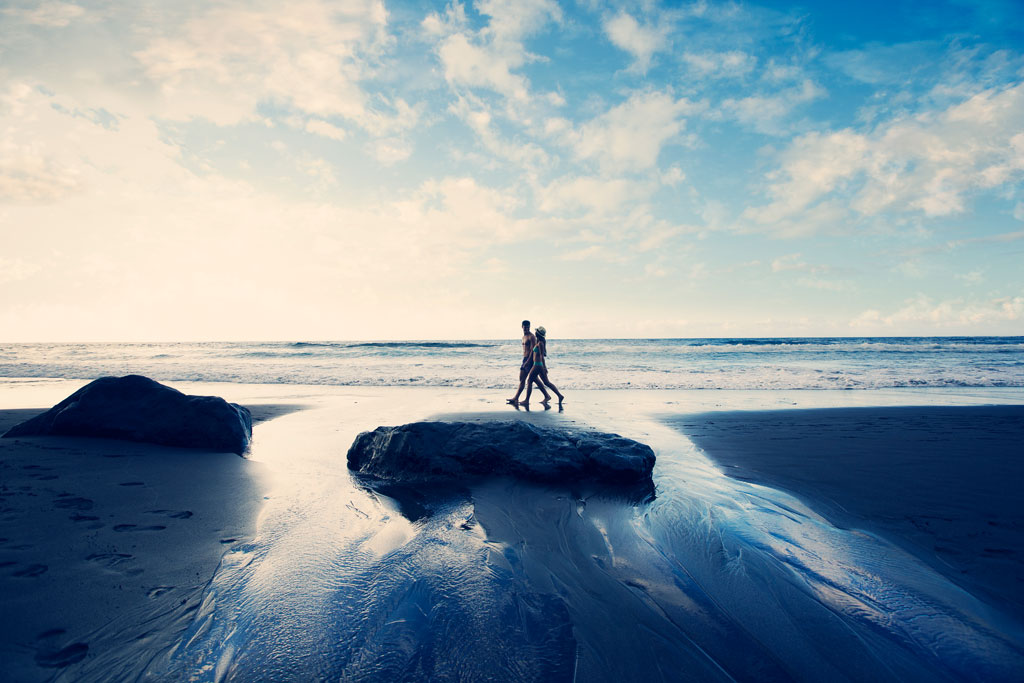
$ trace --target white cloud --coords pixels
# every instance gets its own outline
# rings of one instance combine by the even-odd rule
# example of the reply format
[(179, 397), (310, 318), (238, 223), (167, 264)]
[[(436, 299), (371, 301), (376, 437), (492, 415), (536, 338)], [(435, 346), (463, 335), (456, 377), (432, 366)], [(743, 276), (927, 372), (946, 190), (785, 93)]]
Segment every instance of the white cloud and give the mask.
[(388, 165), (394, 164), (405, 160), (411, 155), (412, 151), (411, 145), (402, 139), (393, 138), (374, 140), (372, 153), (375, 158), (383, 164)]
[(908, 69), (917, 70), (931, 66), (938, 57), (935, 43), (924, 41), (889, 45), (879, 44), (872, 44), (863, 49), (858, 49), (835, 52), (823, 56), (825, 63), (853, 78), (869, 84), (896, 84), (905, 82), (908, 77)]
[(0, 140), (0, 199), (10, 200), (18, 202), (53, 201), (78, 190), (82, 183), (79, 171), (50, 156), (39, 144), (31, 140), (23, 142), (4, 136)]
[(955, 275), (956, 278), (972, 285), (981, 283), (984, 279), (984, 272), (980, 270), (977, 270)]
[(459, 33), (449, 37), (438, 47), (438, 53), (444, 67), (446, 79), (454, 85), (489, 88), (511, 99), (525, 102), (529, 97), (529, 84), (523, 76), (512, 73), (513, 69), (520, 67), (525, 63), (525, 54), (517, 50), (511, 53), (500, 54), (496, 51), (472, 44), (466, 35)]
[(6, 284), (26, 280), (42, 270), (42, 266), (36, 263), (30, 263), (18, 258), (11, 259), (0, 256), (0, 284)]
[(492, 257), (485, 260), (482, 264), (481, 270), (487, 273), (494, 274), (502, 274), (510, 272), (510, 268), (506, 262), (496, 257)]
[(786, 131), (781, 125), (783, 120), (790, 115), (797, 106), (820, 98), (826, 95), (826, 91), (808, 78), (800, 86), (779, 91), (769, 95), (754, 95), (742, 98), (728, 98), (722, 102), (721, 109), (729, 116), (761, 133), (768, 134), (781, 134)]
[(683, 234), (697, 232), (700, 228), (684, 225), (672, 225), (665, 223), (656, 223), (652, 225), (645, 226), (641, 233), (631, 240), (631, 249), (638, 252), (645, 252), (660, 249), (673, 238)]
[(691, 280), (703, 279), (709, 276), (710, 274), (709, 270), (706, 264), (702, 262), (698, 262), (691, 266), (688, 276)]
[[(485, 150), (495, 157), (511, 161), (529, 170), (546, 163), (547, 153), (531, 141), (510, 140), (509, 125), (531, 129), (549, 108), (565, 106), (564, 97), (556, 91), (538, 93), (533, 91), (530, 80), (520, 71), (526, 64), (546, 59), (527, 51), (524, 41), (552, 23), (561, 21), (561, 11), (556, 3), (549, 0), (487, 0), (476, 4), (477, 11), (489, 20), (480, 30), (472, 30), (462, 3), (451, 3), (444, 13), (431, 13), (420, 25), (433, 44), (445, 79), (456, 97), (448, 110), (460, 118), (474, 131)], [(454, 154), (464, 156), (462, 150), (454, 150)]]
[(511, 213), (522, 204), (522, 199), (510, 191), (481, 185), (475, 179), (467, 177), (451, 177), (438, 180), (427, 180), (410, 198), (396, 203), (403, 225), (419, 234), (426, 234), (439, 244), (459, 243), (463, 248), (520, 240), (528, 237), (529, 226), (512, 218)]
[(319, 188), (324, 189), (328, 188), (337, 184), (337, 180), (334, 174), (333, 166), (327, 160), (316, 158), (303, 158), (298, 163), (299, 170), (311, 179), (314, 180)]
[(686, 179), (686, 175), (679, 166), (671, 166), (660, 175), (660, 182), (664, 185), (674, 187), (679, 185)]
[(811, 273), (829, 272), (830, 266), (809, 264), (802, 260), (802, 254), (798, 253), (793, 253), (777, 258), (771, 262), (771, 268), (772, 272), (782, 272), (793, 271)]
[(81, 190), (86, 181), (86, 173), (80, 161), (61, 144), (54, 144), (48, 137), (28, 132), (42, 118), (50, 125), (58, 140), (64, 135), (90, 137), (98, 126), (86, 118), (62, 114), (59, 108), (53, 108), (51, 100), (29, 84), (16, 82), (9, 85), (6, 92), (0, 94), (0, 113), (4, 124), (0, 131), (0, 198), (20, 202), (51, 202)]
[(842, 291), (849, 291), (855, 288), (851, 282), (846, 280), (830, 280), (822, 278), (812, 277), (802, 277), (797, 279), (797, 284), (810, 288), (837, 292)]
[(946, 249), (952, 249), (967, 245), (980, 244), (1005, 243), (1024, 240), (1024, 230), (1010, 232), (950, 241), (945, 246)]
[(734, 50), (722, 52), (686, 52), (682, 54), (682, 59), (692, 75), (702, 78), (708, 77), (719, 78), (738, 78), (749, 74), (757, 64), (757, 58), (742, 51)]
[(897, 328), (903, 330), (921, 330), (950, 328), (973, 329), (982, 324), (1002, 323), (1024, 320), (1024, 296), (1003, 297), (980, 301), (967, 302), (962, 299), (954, 299), (937, 302), (923, 294), (906, 301), (902, 307), (886, 316), (876, 309), (866, 310), (851, 321), (849, 326), (857, 328)]
[(894, 269), (905, 277), (913, 279), (920, 279), (924, 277), (925, 273), (925, 269), (919, 259), (911, 259), (901, 262), (896, 265)]
[(795, 279), (796, 284), (805, 287), (816, 289), (832, 291), (847, 291), (855, 288), (853, 283), (847, 280), (828, 279), (820, 276), (824, 274), (833, 273), (836, 269), (830, 266), (821, 264), (812, 264), (804, 261), (801, 253), (793, 253), (774, 259), (771, 264), (772, 273), (802, 273), (803, 275)]
[(796, 220), (822, 200), (843, 198), (850, 209), (862, 215), (874, 215), (887, 210), (942, 216), (964, 212), (969, 195), (1016, 181), (1024, 171), (1024, 135), (1019, 124), (1024, 118), (1024, 84), (1004, 89), (985, 91), (949, 108), (887, 122), (864, 134), (847, 129), (829, 133), (810, 133), (797, 138), (781, 155), (781, 166), (768, 176), (770, 203), (748, 209), (743, 216), (762, 224), (784, 224), (789, 220)]
[(564, 177), (550, 184), (539, 192), (538, 206), (543, 211), (551, 213), (561, 213), (581, 208), (600, 215), (606, 215), (619, 212), (628, 204), (649, 196), (652, 188), (647, 184), (620, 178), (608, 179), (596, 177)]
[(877, 309), (869, 309), (862, 312), (849, 322), (849, 326), (855, 328), (859, 328), (876, 327), (881, 324), (882, 319), (882, 315)]
[(561, 21), (562, 14), (557, 2), (553, 0), (478, 0), (476, 7), (481, 14), (491, 17), (485, 32), (498, 42), (511, 41), (519, 41), (541, 29), (549, 21)]
[(614, 107), (584, 124), (573, 133), (563, 137), (573, 144), (574, 154), (580, 159), (597, 161), (603, 169), (610, 171), (641, 171), (654, 166), (664, 145), (673, 141), (685, 127), (685, 116), (700, 111), (704, 105), (692, 103), (685, 99), (676, 99), (667, 92), (634, 92), (627, 101)]
[(644, 270), (646, 276), (659, 278), (666, 277), (670, 272), (663, 262), (657, 262), (655, 263), (649, 263), (645, 265)]
[(477, 99), (468, 96), (460, 98), (450, 106), (449, 110), (459, 116), (476, 134), (478, 139), (485, 149), (497, 158), (506, 159), (526, 168), (533, 168), (545, 165), (548, 160), (548, 154), (539, 146), (533, 142), (513, 141), (505, 139), (499, 132), (493, 116), (485, 105)]
[(215, 5), (179, 24), (168, 21), (135, 56), (149, 79), (160, 85), (164, 98), (162, 115), (173, 119), (206, 118), (223, 125), (255, 118), (257, 104), (268, 102), (289, 106), (315, 117), (342, 117), (374, 133), (390, 127), (408, 127), (416, 122), (410, 107), (403, 102), (368, 97), (360, 83), (374, 75), (372, 60), (392, 42), (387, 32), (387, 13), (381, 0), (349, 0), (340, 4), (314, 0), (300, 0), (289, 5), (287, 12), (266, 3), (232, 3)]
[(73, 21), (86, 13), (84, 8), (73, 3), (52, 1), (50, 2), (42, 2), (31, 8), (24, 8), (12, 7), (1, 9), (0, 13), (15, 17), (29, 24), (47, 27), (66, 27)]
[(1018, 202), (1015, 206), (1013, 212), (1013, 217), (1017, 220), (1024, 221), (1024, 202)]
[(306, 122), (305, 129), (308, 132), (335, 140), (340, 141), (345, 139), (346, 135), (345, 130), (322, 120), (313, 119)]
[(620, 11), (617, 15), (605, 20), (604, 25), (605, 32), (615, 46), (629, 53), (634, 58), (630, 69), (641, 73), (646, 72), (649, 67), (654, 54), (664, 49), (667, 45), (667, 38), (670, 28), (668, 24), (652, 25), (642, 25), (632, 16), (624, 11)]
[(599, 261), (609, 263), (623, 263), (628, 261), (628, 257), (620, 251), (604, 245), (593, 245), (569, 252), (563, 253), (559, 258), (564, 261)]
[(490, 18), (487, 26), (476, 32), (467, 29), (464, 9), (459, 4), (450, 7), (444, 16), (431, 13), (422, 24), (428, 35), (438, 38), (437, 50), (447, 82), (455, 88), (484, 88), (499, 93), (519, 107), (527, 106), (532, 98), (529, 81), (515, 70), (538, 58), (525, 50), (523, 40), (544, 26), (548, 21), (560, 19), (561, 13), (557, 5), (549, 0), (525, 0), (519, 3), (507, 0), (489, 0), (477, 3), (477, 11)]
[(560, 117), (551, 117), (546, 120), (543, 127), (544, 134), (550, 137), (558, 136), (572, 131), (572, 123), (567, 119)]

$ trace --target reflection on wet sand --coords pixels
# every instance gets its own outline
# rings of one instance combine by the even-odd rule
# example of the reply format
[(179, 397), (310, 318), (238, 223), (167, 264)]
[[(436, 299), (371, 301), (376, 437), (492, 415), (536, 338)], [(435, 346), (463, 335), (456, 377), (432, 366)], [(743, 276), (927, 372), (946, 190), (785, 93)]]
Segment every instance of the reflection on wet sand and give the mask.
[(152, 666), (153, 674), (209, 672), (198, 679), (309, 677), (360, 680), (498, 679), (505, 680), (743, 679), (1010, 680), (1023, 665), (1020, 623), (957, 587), (912, 556), (869, 534), (836, 528), (789, 494), (722, 476), (682, 435), (650, 417), (657, 405), (627, 402), (589, 410), (586, 419), (533, 412), (528, 419), (558, 419), (620, 433), (650, 444), (658, 454), (656, 500), (640, 504), (576, 486), (558, 488), (497, 479), (439, 491), (367, 489), (344, 470), (344, 452), (357, 432), (380, 425), (471, 412), (480, 404), (475, 398), (451, 391), (402, 405), (365, 394), (343, 406), (336, 399), (263, 426), (253, 454), (275, 472), (276, 481), (255, 542), (226, 556), (183, 643)]

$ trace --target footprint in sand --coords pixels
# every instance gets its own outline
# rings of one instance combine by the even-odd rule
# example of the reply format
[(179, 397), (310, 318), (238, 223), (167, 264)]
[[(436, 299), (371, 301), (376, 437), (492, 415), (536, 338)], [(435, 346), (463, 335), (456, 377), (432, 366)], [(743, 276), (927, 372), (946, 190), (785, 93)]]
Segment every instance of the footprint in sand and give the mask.
[(24, 568), (14, 572), (11, 575), (15, 577), (26, 578), (34, 578), (40, 576), (48, 571), (48, 566), (41, 564), (30, 564)]
[(133, 532), (154, 531), (158, 531), (166, 529), (166, 527), (161, 525), (143, 526), (132, 524), (120, 524), (114, 526), (113, 529), (116, 532)]
[(148, 514), (158, 515), (176, 519), (187, 519), (193, 516), (192, 512), (187, 510), (181, 511), (177, 511), (160, 509), (158, 510), (150, 510), (145, 512)]
[(152, 598), (156, 598), (161, 596), (167, 593), (175, 588), (175, 586), (157, 586), (147, 591), (147, 597)]
[(100, 553), (88, 556), (86, 560), (98, 565), (102, 568), (109, 571), (129, 576), (134, 576), (142, 573), (143, 569), (133, 565), (135, 559), (132, 555), (124, 553)]
[(92, 510), (94, 503), (92, 500), (80, 497), (58, 497), (54, 502), (54, 506), (58, 508), (81, 510)]
[(44, 640), (58, 636), (66, 633), (66, 630), (62, 628), (57, 628), (53, 629), (50, 629), (40, 633), (36, 637), (37, 640)]
[(125, 553), (98, 553), (89, 555), (84, 559), (109, 569), (115, 569), (134, 560), (133, 555)]
[(83, 515), (77, 512), (74, 514), (69, 516), (68, 519), (76, 522), (91, 521), (95, 521), (99, 520), (99, 517), (90, 515)]
[(49, 668), (62, 668), (81, 661), (86, 657), (88, 650), (88, 645), (84, 643), (78, 642), (67, 646), (57, 651), (41, 650), (36, 654), (35, 659), (38, 666)]

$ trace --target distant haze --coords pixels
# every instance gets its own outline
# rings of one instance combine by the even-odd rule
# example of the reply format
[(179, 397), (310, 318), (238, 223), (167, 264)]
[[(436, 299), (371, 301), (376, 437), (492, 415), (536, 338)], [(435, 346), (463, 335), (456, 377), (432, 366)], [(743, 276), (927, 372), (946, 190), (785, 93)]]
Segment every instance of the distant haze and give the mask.
[(1012, 0), (985, 2), (642, 3), (523, 1), (406, 3), (366, 0), (269, 2), (147, 1), (74, 2), (13, 0), (0, 6), (0, 341), (499, 339), (516, 337), (523, 317), (546, 326), (552, 338), (748, 336), (1024, 335), (1024, 4)]

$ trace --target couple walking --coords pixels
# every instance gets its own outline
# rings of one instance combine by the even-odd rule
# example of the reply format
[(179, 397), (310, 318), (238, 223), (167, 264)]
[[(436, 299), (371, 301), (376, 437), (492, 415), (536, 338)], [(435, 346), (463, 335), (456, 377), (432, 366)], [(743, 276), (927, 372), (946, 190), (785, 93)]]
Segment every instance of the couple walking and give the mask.
[[(532, 390), (532, 385), (536, 384), (545, 397), (542, 403), (546, 405), (552, 399), (545, 388), (546, 384), (558, 397), (560, 406), (565, 398), (548, 378), (547, 369), (545, 364), (546, 350), (546, 329), (540, 325), (536, 330), (536, 334), (530, 332), (531, 322), (525, 319), (522, 323), (523, 336), (522, 340), (523, 348), (523, 358), (520, 371), (519, 387), (514, 397), (506, 401), (514, 405), (523, 405), (528, 407)], [(523, 390), (526, 386), (526, 399), (520, 403), (519, 398)]]

